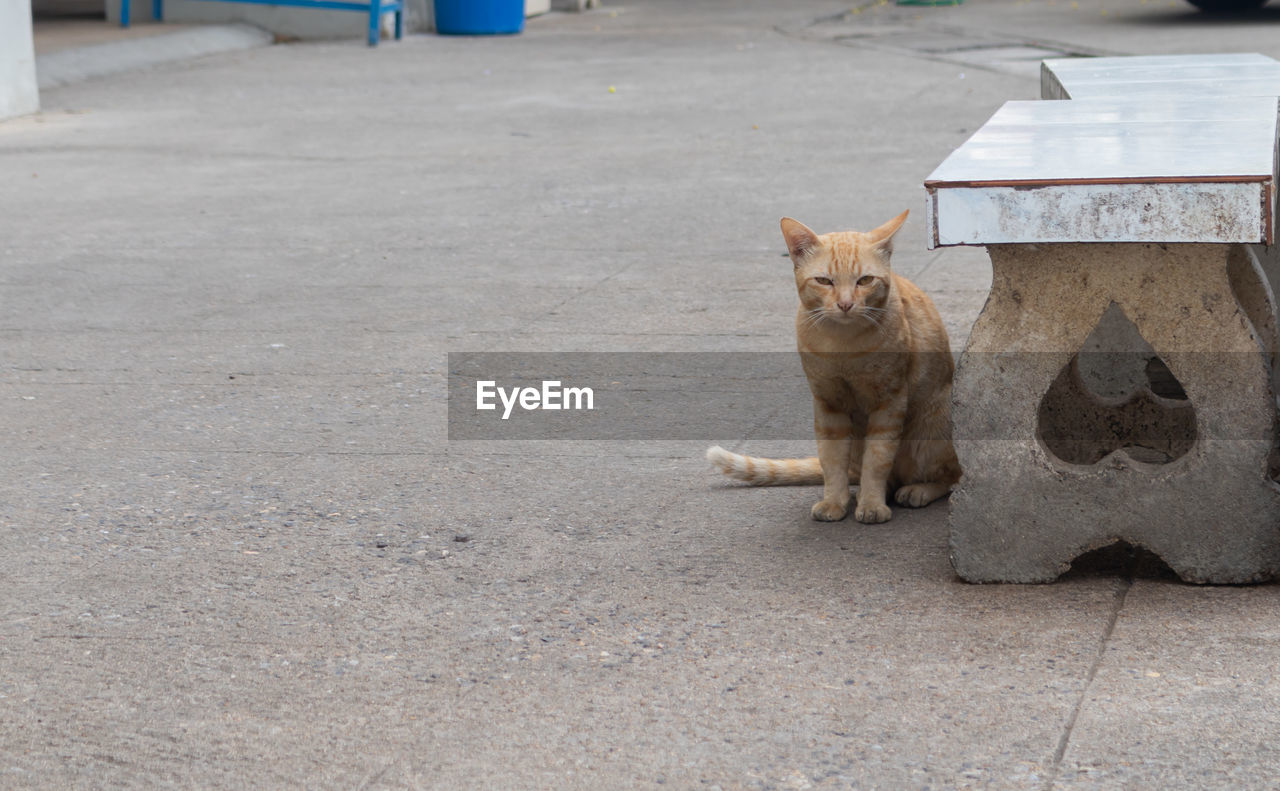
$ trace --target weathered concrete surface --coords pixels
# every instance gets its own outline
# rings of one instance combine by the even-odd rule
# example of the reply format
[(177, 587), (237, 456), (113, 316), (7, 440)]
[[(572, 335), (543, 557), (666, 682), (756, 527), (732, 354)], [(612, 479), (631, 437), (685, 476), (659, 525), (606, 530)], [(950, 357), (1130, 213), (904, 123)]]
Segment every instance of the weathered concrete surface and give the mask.
[(36, 55), (36, 71), (42, 91), (91, 79), (175, 63), (209, 55), (270, 45), (274, 36), (259, 28), (240, 24), (236, 25), (206, 25), (183, 28), (144, 38), (131, 38), (87, 46), (63, 49)]
[[(922, 206), (920, 179), (1007, 98), (1035, 98), (1036, 79), (877, 47), (816, 42), (780, 32), (848, 10), (839, 3), (637, 1), (620, 8), (539, 18), (517, 39), (269, 47), (48, 91), (44, 115), (0, 127), (0, 635), (0, 788), (1032, 788), (1269, 788), (1280, 769), (1274, 748), (1280, 586), (1210, 589), (1179, 584), (1124, 561), (1075, 569), (1052, 586), (968, 586), (948, 566), (945, 506), (900, 511), (887, 526), (816, 525), (807, 517), (813, 490), (726, 487), (700, 457), (706, 442), (448, 443), (445, 431), (445, 353), (457, 350), (793, 350), (794, 295), (776, 224), (787, 213), (828, 229), (884, 220), (884, 210)], [(858, 17), (908, 29), (945, 20), (992, 28), (1039, 11), (1044, 29), (1131, 52), (1166, 46), (1279, 52), (1273, 28), (1199, 23), (1189, 11), (1161, 35), (1084, 0), (1079, 8), (990, 0), (953, 9), (870, 8)], [(924, 224), (913, 211), (893, 263), (932, 294), (958, 348), (986, 297), (991, 273), (984, 250), (925, 251)], [(762, 443), (746, 435), (708, 439), (763, 453), (808, 453), (811, 442)]]
[[(973, 582), (1048, 582), (1064, 572), (1079, 554), (1122, 540), (1153, 551), (1187, 582), (1251, 583), (1274, 577), (1280, 567), (1280, 489), (1268, 476), (1275, 439), (1276, 410), (1267, 355), (1275, 334), (1256, 332), (1249, 312), (1237, 300), (1232, 263), (1248, 261), (1251, 287), (1263, 282), (1255, 261), (1225, 245), (1069, 244), (992, 246), (993, 280), (991, 296), (973, 328), (956, 374), (954, 418), (958, 452), (967, 475), (953, 496), (950, 519), (952, 560), (961, 576)], [(1119, 308), (1180, 383), (1187, 401), (1165, 399), (1144, 388), (1127, 399), (1104, 400), (1085, 387), (1074, 360), (1106, 313)], [(1255, 298), (1250, 303), (1269, 320), (1275, 311)]]

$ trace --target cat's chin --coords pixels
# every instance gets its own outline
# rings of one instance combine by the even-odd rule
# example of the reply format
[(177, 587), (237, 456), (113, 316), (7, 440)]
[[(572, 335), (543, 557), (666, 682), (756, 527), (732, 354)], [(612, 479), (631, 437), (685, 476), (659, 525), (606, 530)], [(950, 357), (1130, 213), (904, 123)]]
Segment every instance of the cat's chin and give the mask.
[(863, 314), (854, 314), (833, 313), (824, 315), (824, 323), (829, 327), (844, 331), (860, 333), (864, 331), (876, 327), (875, 323)]

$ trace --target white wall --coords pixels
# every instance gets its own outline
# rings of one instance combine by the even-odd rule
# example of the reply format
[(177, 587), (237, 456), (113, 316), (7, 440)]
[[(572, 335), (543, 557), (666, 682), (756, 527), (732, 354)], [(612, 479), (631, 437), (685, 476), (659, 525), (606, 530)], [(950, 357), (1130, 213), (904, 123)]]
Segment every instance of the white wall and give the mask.
[(39, 108), (32, 35), (30, 0), (0, 0), (0, 120), (36, 112)]

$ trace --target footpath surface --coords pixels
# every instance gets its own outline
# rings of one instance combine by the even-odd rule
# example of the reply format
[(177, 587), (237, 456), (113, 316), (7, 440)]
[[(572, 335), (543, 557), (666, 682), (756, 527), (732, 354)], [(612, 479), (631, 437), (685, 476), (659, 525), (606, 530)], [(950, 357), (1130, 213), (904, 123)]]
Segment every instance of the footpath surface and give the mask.
[[(976, 2), (944, 10), (801, 0), (795, 3), (641, 1), (580, 15), (546, 15), (513, 39), (412, 37), (371, 50), (356, 42), (261, 47), (44, 91), (42, 116), (0, 124), (0, 592), (0, 788), (1269, 788), (1279, 773), (1280, 586), (1192, 588), (1124, 555), (1097, 556), (1049, 586), (969, 586), (949, 566), (944, 502), (876, 526), (810, 522), (814, 488), (750, 489), (722, 483), (701, 458), (706, 444), (807, 456), (810, 440), (768, 441), (753, 435), (620, 442), (449, 442), (446, 419), (446, 354), (465, 351), (788, 352), (795, 296), (776, 221), (789, 214), (820, 230), (876, 225), (911, 207), (894, 264), (933, 295), (958, 347), (984, 299), (991, 274), (982, 250), (925, 250), (922, 179), (1004, 101), (1039, 94), (1025, 50), (1131, 53), (1250, 50), (1280, 58), (1275, 13), (1218, 23), (1160, 4)], [(980, 55), (963, 42), (994, 37), (1005, 46)]]

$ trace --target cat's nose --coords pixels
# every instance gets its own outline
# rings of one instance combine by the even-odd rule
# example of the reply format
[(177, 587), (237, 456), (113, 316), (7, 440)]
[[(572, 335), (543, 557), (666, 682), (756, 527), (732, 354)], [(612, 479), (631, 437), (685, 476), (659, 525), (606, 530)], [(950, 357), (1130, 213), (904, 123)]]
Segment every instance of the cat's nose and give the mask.
[(837, 303), (837, 305), (843, 312), (848, 313), (853, 307), (855, 303), (851, 302), (842, 301)]

